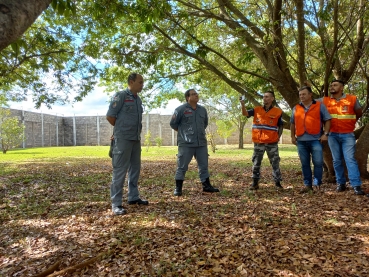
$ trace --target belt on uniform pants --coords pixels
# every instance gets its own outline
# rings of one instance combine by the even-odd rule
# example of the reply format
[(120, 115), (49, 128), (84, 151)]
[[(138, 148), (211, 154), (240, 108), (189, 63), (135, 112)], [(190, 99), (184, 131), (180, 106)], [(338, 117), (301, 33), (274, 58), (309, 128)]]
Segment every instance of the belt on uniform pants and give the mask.
[(254, 143), (254, 145), (275, 145), (279, 143), (277, 142), (273, 143)]

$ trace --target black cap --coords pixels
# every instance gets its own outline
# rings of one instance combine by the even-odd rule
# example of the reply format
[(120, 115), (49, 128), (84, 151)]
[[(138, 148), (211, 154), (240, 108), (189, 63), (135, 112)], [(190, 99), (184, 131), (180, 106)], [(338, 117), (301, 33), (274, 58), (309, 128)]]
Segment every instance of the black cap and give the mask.
[(334, 79), (331, 81), (331, 85), (333, 82), (338, 82), (342, 84), (343, 85), (345, 85), (345, 82), (342, 80), (338, 79)]

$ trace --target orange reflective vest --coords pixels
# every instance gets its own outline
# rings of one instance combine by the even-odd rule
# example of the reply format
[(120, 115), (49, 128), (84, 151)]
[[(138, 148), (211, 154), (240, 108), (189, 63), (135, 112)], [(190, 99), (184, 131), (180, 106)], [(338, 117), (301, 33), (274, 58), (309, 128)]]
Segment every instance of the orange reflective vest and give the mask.
[(295, 106), (294, 120), (295, 124), (295, 133), (297, 136), (301, 136), (306, 132), (311, 135), (316, 135), (320, 133), (321, 131), (321, 124), (320, 107), (321, 103), (316, 101), (313, 101), (308, 111), (305, 112), (305, 108), (301, 105), (299, 104)]
[(346, 98), (342, 98), (337, 101), (335, 98), (327, 97), (323, 97), (323, 102), (326, 106), (328, 111), (332, 117), (330, 131), (338, 133), (350, 133), (354, 131), (356, 122), (356, 114), (354, 109), (356, 101), (356, 96), (346, 94)]
[(267, 113), (262, 106), (254, 107), (254, 114), (252, 130), (252, 141), (255, 143), (274, 143), (279, 141), (278, 130), (278, 121), (282, 114), (282, 110), (273, 106)]

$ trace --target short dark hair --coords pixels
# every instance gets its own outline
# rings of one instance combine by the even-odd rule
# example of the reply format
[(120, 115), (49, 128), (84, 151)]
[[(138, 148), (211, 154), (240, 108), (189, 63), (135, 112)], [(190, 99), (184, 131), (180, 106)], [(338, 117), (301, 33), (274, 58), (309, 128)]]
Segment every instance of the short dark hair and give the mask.
[(188, 89), (184, 94), (186, 101), (187, 102), (188, 102), (187, 98), (190, 97), (190, 91), (194, 90), (196, 89), (190, 88), (192, 89)]
[(310, 86), (304, 86), (298, 89), (299, 92), (306, 89), (306, 91), (307, 89), (309, 93), (312, 93), (312, 90)]
[(334, 79), (331, 81), (331, 85), (333, 82), (338, 82), (342, 84), (343, 85), (345, 85), (345, 82), (342, 80), (338, 79)]
[(134, 81), (136, 80), (138, 73), (130, 73), (127, 80), (128, 85), (131, 80)]
[(268, 90), (263, 93), (268, 93), (272, 94), (272, 95), (275, 99), (275, 96), (274, 91)]

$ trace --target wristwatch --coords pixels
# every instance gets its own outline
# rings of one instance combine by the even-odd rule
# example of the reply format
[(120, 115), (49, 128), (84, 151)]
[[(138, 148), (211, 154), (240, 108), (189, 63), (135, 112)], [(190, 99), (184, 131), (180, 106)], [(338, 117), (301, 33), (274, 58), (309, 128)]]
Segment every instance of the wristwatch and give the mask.
[(324, 131), (324, 135), (329, 136), (329, 133), (325, 132)]

